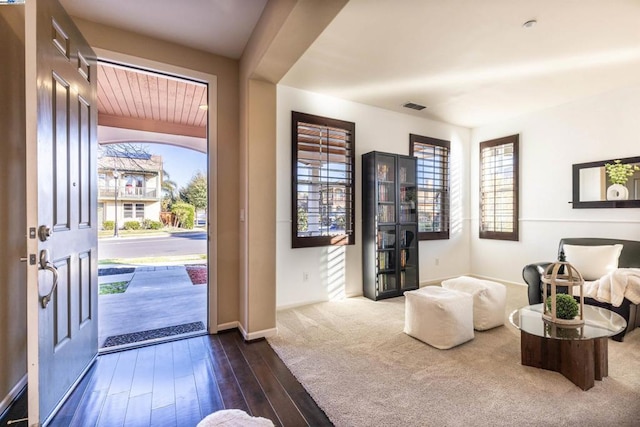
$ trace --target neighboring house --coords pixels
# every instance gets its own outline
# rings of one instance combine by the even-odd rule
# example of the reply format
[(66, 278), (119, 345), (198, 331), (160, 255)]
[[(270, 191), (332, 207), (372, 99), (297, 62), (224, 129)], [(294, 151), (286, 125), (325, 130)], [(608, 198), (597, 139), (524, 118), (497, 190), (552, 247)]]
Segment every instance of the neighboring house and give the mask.
[(120, 155), (112, 156), (105, 156), (98, 159), (98, 221), (101, 226), (106, 221), (115, 221), (121, 229), (125, 222), (136, 220), (141, 222), (146, 219), (160, 221), (161, 202), (162, 196), (161, 188), (163, 176), (163, 164), (161, 156), (146, 154), (133, 154), (125, 156)]

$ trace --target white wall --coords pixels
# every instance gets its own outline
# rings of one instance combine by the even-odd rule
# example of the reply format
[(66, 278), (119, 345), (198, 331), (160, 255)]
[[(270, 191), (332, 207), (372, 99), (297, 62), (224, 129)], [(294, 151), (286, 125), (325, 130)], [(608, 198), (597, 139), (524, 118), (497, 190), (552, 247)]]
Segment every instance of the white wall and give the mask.
[[(361, 239), (362, 235), (361, 186), (361, 155), (372, 150), (403, 154), (409, 154), (409, 134), (413, 133), (451, 141), (452, 189), (452, 224), (451, 239), (443, 241), (420, 242), (420, 279), (422, 283), (470, 272), (468, 170), (470, 133), (469, 129), (320, 95), (280, 85), (277, 96), (277, 214), (276, 276), (278, 308), (362, 294), (362, 272)], [(351, 246), (291, 249), (291, 110), (355, 122), (356, 132), (356, 244)]]
[[(640, 156), (640, 86), (615, 91), (472, 130), (470, 173), (472, 178), (470, 193), (472, 220), (471, 247), (471, 269), (474, 274), (522, 283), (521, 270), (528, 263), (555, 259), (559, 239), (563, 237), (605, 237), (640, 240), (640, 208), (616, 209), (572, 209), (572, 164), (636, 156)], [(472, 177), (478, 177), (478, 146), (481, 141), (520, 133), (520, 242), (493, 241), (478, 238), (478, 181)]]

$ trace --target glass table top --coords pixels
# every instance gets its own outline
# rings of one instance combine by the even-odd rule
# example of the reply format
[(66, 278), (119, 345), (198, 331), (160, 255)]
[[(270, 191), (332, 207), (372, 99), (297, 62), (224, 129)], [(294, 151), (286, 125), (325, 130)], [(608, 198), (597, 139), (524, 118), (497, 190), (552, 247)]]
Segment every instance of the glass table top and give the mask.
[(623, 317), (609, 310), (602, 308), (588, 305), (584, 305), (584, 316), (585, 324), (578, 326), (561, 326), (542, 319), (543, 304), (541, 303), (514, 310), (509, 317), (510, 322), (519, 329), (533, 335), (546, 338), (573, 340), (583, 340), (607, 337), (615, 335), (623, 331), (626, 327), (626, 322)]

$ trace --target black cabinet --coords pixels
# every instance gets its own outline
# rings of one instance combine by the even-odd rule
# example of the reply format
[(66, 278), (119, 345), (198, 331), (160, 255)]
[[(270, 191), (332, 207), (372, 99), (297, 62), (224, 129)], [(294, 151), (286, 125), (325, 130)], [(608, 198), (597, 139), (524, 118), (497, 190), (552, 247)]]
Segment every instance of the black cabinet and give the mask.
[(401, 295), (405, 291), (419, 288), (419, 269), (417, 227), (417, 215), (416, 158), (408, 156), (378, 152), (373, 151), (362, 156), (363, 187), (363, 292), (366, 297), (377, 300)]

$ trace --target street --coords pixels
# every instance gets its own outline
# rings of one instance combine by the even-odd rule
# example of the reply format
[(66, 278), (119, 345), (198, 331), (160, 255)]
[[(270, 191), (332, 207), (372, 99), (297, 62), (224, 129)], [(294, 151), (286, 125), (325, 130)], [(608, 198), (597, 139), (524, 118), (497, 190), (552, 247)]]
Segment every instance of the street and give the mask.
[(192, 232), (159, 237), (121, 238), (100, 239), (98, 243), (98, 259), (129, 258), (134, 258), (164, 256), (175, 256), (182, 255), (203, 254), (207, 254), (207, 235), (203, 232)]

